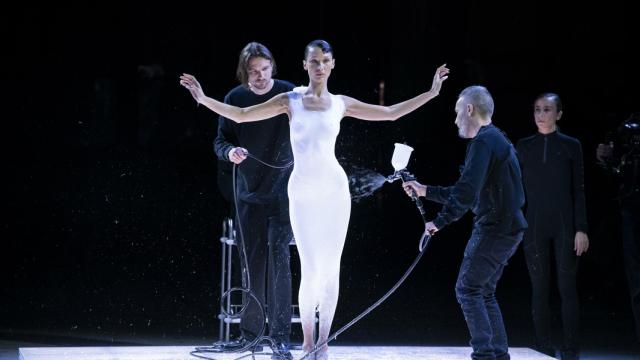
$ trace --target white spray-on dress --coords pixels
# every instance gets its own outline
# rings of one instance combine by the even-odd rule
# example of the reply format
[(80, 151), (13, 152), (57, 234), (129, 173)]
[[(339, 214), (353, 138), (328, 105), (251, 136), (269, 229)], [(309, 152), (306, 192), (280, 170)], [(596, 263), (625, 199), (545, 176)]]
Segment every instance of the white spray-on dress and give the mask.
[[(306, 110), (302, 101), (304, 88), (298, 88), (289, 94), (290, 126), (290, 139), (294, 157), (294, 167), (289, 180), (288, 189), (291, 223), (301, 263), (301, 282), (299, 292), (299, 303), (302, 320), (311, 321), (316, 304), (320, 306), (321, 327), (324, 320), (331, 323), (338, 295), (340, 261), (349, 222), (351, 202), (347, 176), (335, 157), (335, 145), (346, 106), (339, 95), (331, 95), (331, 106), (326, 110)], [(323, 319), (323, 310), (328, 318)]]

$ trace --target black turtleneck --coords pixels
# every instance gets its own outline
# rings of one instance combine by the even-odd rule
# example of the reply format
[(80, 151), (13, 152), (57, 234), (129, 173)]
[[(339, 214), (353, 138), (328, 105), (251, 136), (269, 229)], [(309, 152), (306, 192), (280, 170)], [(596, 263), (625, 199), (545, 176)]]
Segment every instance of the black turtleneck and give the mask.
[(573, 220), (565, 223), (573, 224), (573, 232), (578, 231), (587, 232), (586, 205), (584, 191), (583, 154), (579, 140), (556, 131), (548, 134), (539, 133), (519, 140), (516, 146), (521, 167), (527, 202), (526, 209), (527, 221), (532, 225), (535, 220), (542, 221), (557, 219)]

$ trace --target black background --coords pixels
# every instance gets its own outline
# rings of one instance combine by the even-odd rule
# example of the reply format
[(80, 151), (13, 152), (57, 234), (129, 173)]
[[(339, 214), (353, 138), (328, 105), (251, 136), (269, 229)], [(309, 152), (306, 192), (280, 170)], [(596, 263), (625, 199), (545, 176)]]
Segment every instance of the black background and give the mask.
[[(208, 95), (220, 99), (237, 83), (234, 77), (238, 51), (249, 41), (260, 41), (273, 51), (280, 71), (276, 77), (306, 86), (307, 76), (301, 65), (305, 44), (320, 37), (334, 46), (336, 62), (329, 91), (376, 104), (380, 80), (385, 82), (385, 103), (392, 104), (428, 90), (436, 66), (446, 62), (452, 71), (438, 98), (396, 122), (373, 123), (344, 118), (335, 152), (348, 173), (362, 167), (388, 176), (394, 142), (405, 142), (416, 149), (408, 168), (425, 184), (451, 184), (464, 157), (465, 142), (457, 137), (453, 107), (458, 94), (466, 85), (483, 84), (492, 92), (496, 105), (493, 121), (514, 141), (535, 132), (531, 103), (540, 92), (558, 92), (566, 107), (559, 127), (583, 143), (591, 248), (581, 261), (579, 283), (584, 328), (596, 341), (631, 340), (633, 329), (616, 222), (615, 185), (595, 166), (595, 149), (609, 131), (639, 108), (637, 44), (639, 32), (630, 6), (613, 2), (590, 6), (560, 6), (555, 1), (488, 5), (480, 1), (436, 3), (398, 0), (385, 5), (319, 2), (233, 3), (222, 5), (212, 2), (196, 3), (118, 5), (107, 2), (83, 5), (22, 5), (2, 13), (4, 41), (3, 169), (0, 280), (0, 329), (4, 334), (39, 333), (139, 342), (186, 338), (209, 342), (217, 339), (221, 221), (230, 210), (217, 188), (217, 161), (212, 149), (218, 118), (204, 107), (198, 107), (177, 81), (183, 71), (197, 76)], [(467, 344), (467, 331), (452, 289), (470, 228), (469, 215), (439, 233), (414, 273), (386, 303), (343, 335), (338, 342)], [(373, 195), (353, 203), (349, 233), (342, 260), (341, 289), (334, 331), (387, 292), (414, 259), (422, 226), (417, 212), (397, 183), (385, 186)], [(513, 343), (526, 345), (530, 339), (529, 300), (530, 286), (520, 249), (506, 270), (497, 293)], [(292, 255), (296, 289), (299, 266), (294, 248)], [(439, 207), (426, 203), (430, 215)]]

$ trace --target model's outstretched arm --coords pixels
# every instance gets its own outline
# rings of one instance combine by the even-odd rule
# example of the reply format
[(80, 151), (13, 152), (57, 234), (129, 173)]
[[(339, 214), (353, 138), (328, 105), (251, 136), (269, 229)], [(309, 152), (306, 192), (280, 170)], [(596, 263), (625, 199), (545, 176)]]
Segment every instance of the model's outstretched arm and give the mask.
[(359, 119), (372, 121), (391, 120), (395, 120), (415, 110), (439, 94), (443, 81), (447, 79), (450, 70), (444, 64), (437, 69), (434, 76), (431, 89), (413, 98), (397, 104), (389, 106), (382, 106), (365, 103), (350, 97), (342, 95), (346, 106), (345, 116), (355, 117)]
[(282, 93), (275, 96), (266, 102), (256, 105), (244, 108), (233, 106), (216, 100), (205, 95), (199, 83), (194, 76), (187, 74), (183, 74), (180, 78), (180, 84), (184, 87), (189, 90), (192, 96), (198, 103), (203, 105), (220, 115), (239, 123), (257, 121), (267, 119), (284, 113), (288, 113), (288, 97), (287, 93)]

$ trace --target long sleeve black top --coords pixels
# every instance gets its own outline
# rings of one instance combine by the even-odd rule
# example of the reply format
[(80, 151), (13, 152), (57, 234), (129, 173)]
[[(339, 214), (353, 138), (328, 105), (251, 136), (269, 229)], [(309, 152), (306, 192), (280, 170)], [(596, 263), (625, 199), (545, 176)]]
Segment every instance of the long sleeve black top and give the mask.
[(539, 133), (522, 139), (517, 142), (518, 156), (522, 169), (527, 202), (526, 210), (527, 220), (532, 221), (534, 216), (544, 220), (543, 215), (560, 218), (573, 219), (573, 231), (587, 232), (586, 202), (584, 192), (583, 156), (581, 145), (577, 139), (556, 131), (549, 134), (543, 134)]
[[(293, 160), (289, 137), (289, 125), (287, 115), (283, 114), (266, 120), (238, 124), (227, 118), (220, 116), (218, 126), (218, 135), (214, 142), (214, 150), (219, 159), (229, 161), (228, 152), (234, 147), (244, 147), (254, 156), (263, 161), (275, 165), (283, 165)], [(240, 199), (250, 203), (266, 204), (273, 201), (286, 199), (286, 186), (292, 167), (285, 169), (275, 169), (260, 163), (254, 159), (248, 158), (239, 165), (238, 169), (237, 192)], [(246, 107), (258, 104), (266, 101), (278, 94), (292, 90), (294, 85), (285, 81), (274, 79), (274, 85), (268, 93), (259, 96), (243, 86), (238, 86), (230, 91), (224, 99), (225, 103), (241, 107)]]
[(480, 128), (478, 134), (468, 143), (465, 161), (460, 178), (453, 186), (446, 187), (436, 186), (428, 186), (426, 198), (444, 204), (433, 223), (439, 229), (463, 216), (470, 208), (474, 214), (474, 230), (480, 233), (499, 234), (511, 234), (525, 229), (527, 225), (522, 210), (525, 200), (521, 177), (521, 173), (514, 147), (501, 130), (491, 124)]

